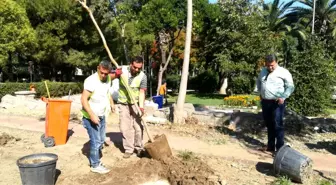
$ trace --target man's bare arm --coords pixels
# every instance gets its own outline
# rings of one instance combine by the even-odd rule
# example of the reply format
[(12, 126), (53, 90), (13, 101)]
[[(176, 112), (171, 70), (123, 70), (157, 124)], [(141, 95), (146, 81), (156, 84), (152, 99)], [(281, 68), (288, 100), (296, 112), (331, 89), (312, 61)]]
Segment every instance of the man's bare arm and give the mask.
[(145, 89), (140, 89), (139, 102), (139, 106), (140, 108), (144, 108), (145, 94)]
[(86, 112), (89, 114), (91, 121), (95, 123), (95, 124), (99, 124), (99, 119), (94, 113), (90, 107), (90, 106), (88, 102), (88, 100), (91, 94), (91, 92), (88, 92), (90, 91), (84, 89), (82, 93), (81, 100), (82, 105)]

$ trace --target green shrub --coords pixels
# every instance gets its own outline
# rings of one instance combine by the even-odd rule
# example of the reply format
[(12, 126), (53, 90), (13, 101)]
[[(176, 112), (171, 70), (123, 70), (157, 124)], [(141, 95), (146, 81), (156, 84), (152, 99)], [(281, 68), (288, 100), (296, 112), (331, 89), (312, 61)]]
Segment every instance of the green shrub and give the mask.
[(197, 159), (197, 156), (195, 155), (196, 154), (190, 151), (186, 150), (184, 151), (179, 151), (178, 154), (178, 158), (179, 156), (182, 160), (187, 161), (191, 161)]
[(170, 89), (177, 90), (178, 92), (180, 84), (181, 76), (179, 75), (173, 74), (175, 75), (167, 75), (166, 80), (167, 84), (167, 88)]
[(291, 180), (287, 177), (283, 177), (285, 176), (278, 178), (277, 180), (272, 183), (272, 185), (292, 185)]
[(244, 75), (240, 75), (242, 76), (237, 76), (233, 78), (232, 77), (231, 84), (229, 81), (229, 89), (231, 89), (234, 94), (249, 94), (253, 91), (254, 87), (253, 88), (254, 82), (254, 80), (250, 78), (251, 77)]
[(211, 71), (205, 71), (196, 76), (195, 78), (191, 79), (190, 80), (190, 87), (188, 83), (188, 88), (191, 88), (197, 90), (201, 93), (211, 93), (215, 92), (218, 86), (219, 80), (219, 75)]
[(292, 51), (292, 56), (288, 66), (288, 68), (292, 75), (294, 80), (295, 88), (293, 95), (288, 99), (288, 104), (291, 109), (301, 114), (305, 115), (314, 116), (323, 113), (331, 104), (331, 97), (335, 83), (335, 69), (334, 62), (331, 58), (326, 52), (321, 42), (317, 41), (311, 41), (307, 45), (304, 50), (300, 52), (296, 51), (297, 52)]
[[(71, 94), (77, 94), (82, 92), (83, 87), (83, 83), (65, 82), (47, 82), (51, 98), (52, 97), (59, 97), (63, 96), (68, 95), (70, 88), (71, 90)], [(4, 95), (9, 94), (14, 95), (14, 92), (19, 91), (29, 91), (30, 84), (28, 83), (4, 83), (0, 84), (0, 97), (1, 99)], [(36, 97), (40, 97), (43, 96), (47, 97), (47, 91), (44, 82), (35, 82), (31, 84), (33, 84), (34, 84), (36, 91)]]
[(333, 185), (333, 183), (327, 180), (324, 179), (320, 181), (319, 180), (318, 185)]

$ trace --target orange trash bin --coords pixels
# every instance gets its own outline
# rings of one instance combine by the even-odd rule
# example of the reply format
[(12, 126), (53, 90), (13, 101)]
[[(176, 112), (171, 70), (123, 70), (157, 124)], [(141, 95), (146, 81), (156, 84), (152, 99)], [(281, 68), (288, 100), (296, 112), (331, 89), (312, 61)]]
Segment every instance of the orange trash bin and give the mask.
[[(44, 136), (45, 140), (42, 139), (45, 144), (46, 148), (47, 146), (46, 145), (51, 145), (52, 141), (47, 141), (48, 138), (53, 138), (54, 142), (54, 145), (61, 145), (66, 144), (67, 141), (68, 129), (70, 114), (72, 100), (56, 99), (49, 99), (43, 98), (41, 99), (47, 103), (46, 111), (46, 115), (45, 134)], [(46, 142), (49, 142), (49, 144), (46, 144)]]

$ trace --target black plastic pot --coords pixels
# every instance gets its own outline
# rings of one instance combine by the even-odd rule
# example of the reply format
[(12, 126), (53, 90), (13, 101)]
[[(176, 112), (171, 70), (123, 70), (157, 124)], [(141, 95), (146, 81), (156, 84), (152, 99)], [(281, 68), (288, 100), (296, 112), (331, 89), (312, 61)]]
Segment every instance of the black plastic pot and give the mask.
[[(22, 184), (23, 185), (54, 185), (55, 181), (56, 169), (56, 165), (58, 158), (59, 157), (55, 154), (49, 153), (41, 153), (37, 154), (34, 154), (26, 156), (23, 157), (17, 160), (17, 166), (19, 167)], [(33, 163), (26, 163), (24, 162), (28, 160), (37, 160), (37, 162)], [(51, 159), (47, 161), (43, 161), (39, 162), (38, 160), (45, 158), (49, 158)]]

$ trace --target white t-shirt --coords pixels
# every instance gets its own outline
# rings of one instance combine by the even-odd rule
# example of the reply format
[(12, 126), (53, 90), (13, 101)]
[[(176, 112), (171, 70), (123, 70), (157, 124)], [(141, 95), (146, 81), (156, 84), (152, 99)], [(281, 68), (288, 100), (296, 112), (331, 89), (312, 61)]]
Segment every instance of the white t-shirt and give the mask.
[(112, 85), (110, 89), (110, 93), (114, 101), (117, 101), (118, 100), (119, 92), (119, 79), (117, 78), (112, 81)]
[(100, 80), (97, 72), (90, 76), (85, 79), (84, 84), (84, 89), (87, 90), (92, 93), (89, 99), (89, 103), (90, 107), (95, 114), (95, 115), (100, 116), (104, 116), (105, 110), (106, 108), (110, 106), (109, 97), (110, 94), (109, 91), (111, 84), (110, 80), (108, 83), (108, 81), (104, 83)]

